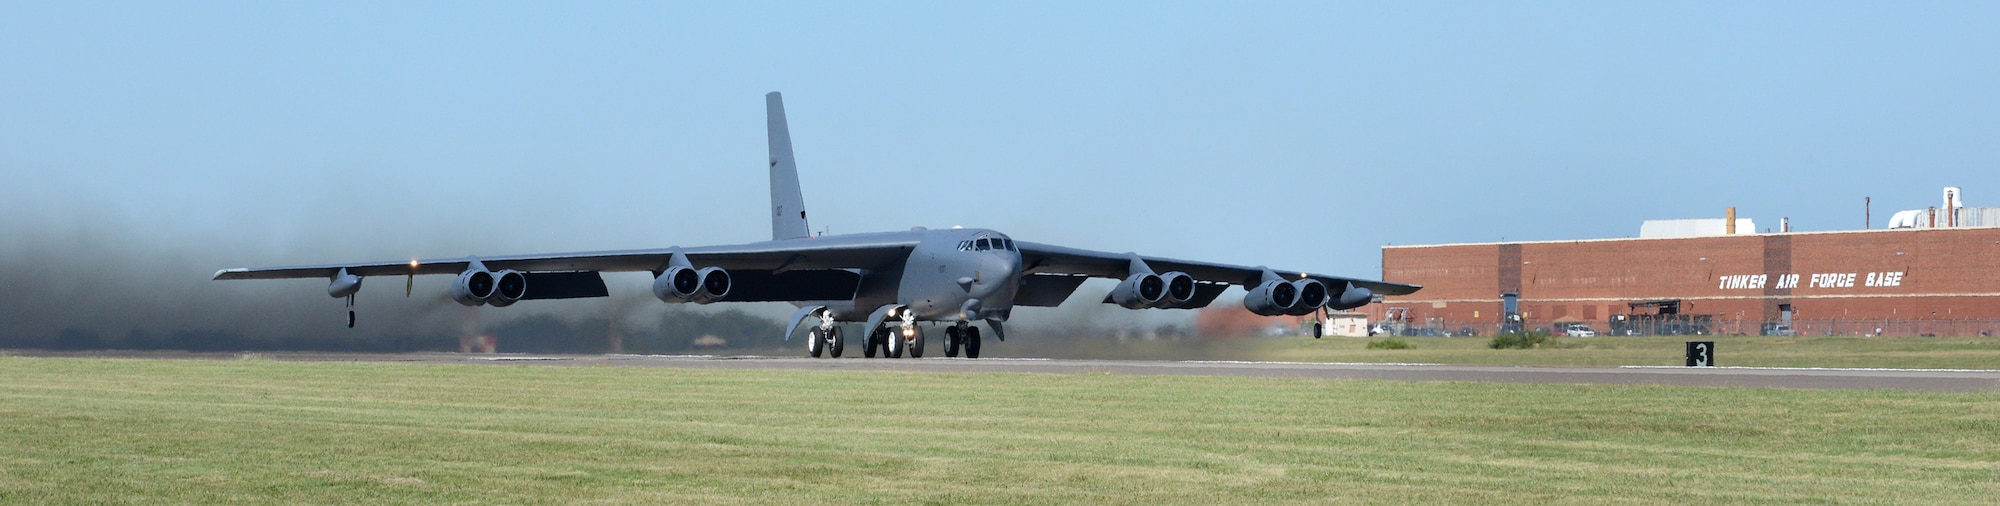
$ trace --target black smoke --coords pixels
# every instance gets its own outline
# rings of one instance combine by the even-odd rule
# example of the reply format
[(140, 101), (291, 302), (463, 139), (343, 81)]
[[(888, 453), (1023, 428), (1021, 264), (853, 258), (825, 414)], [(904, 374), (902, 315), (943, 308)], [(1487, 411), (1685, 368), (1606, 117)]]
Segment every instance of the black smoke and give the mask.
[(194, 232), (180, 226), (167, 233), (147, 220), (123, 216), (94, 203), (25, 205), (0, 203), (0, 348), (69, 350), (312, 351), (396, 352), (460, 350), (461, 337), (499, 336), (499, 351), (558, 353), (687, 353), (782, 347), (776, 320), (741, 310), (711, 310), (669, 306), (649, 297), (643, 274), (611, 279), (614, 297), (573, 301), (525, 301), (509, 308), (466, 308), (447, 298), (448, 277), (368, 277), (356, 299), (357, 326), (348, 329), (346, 301), (326, 296), (324, 280), (212, 281), (219, 268), (286, 263), (380, 259), (361, 250), (317, 252), (309, 259), (283, 263), (274, 259), (302, 257), (279, 248), (259, 245), (259, 231), (240, 229)]

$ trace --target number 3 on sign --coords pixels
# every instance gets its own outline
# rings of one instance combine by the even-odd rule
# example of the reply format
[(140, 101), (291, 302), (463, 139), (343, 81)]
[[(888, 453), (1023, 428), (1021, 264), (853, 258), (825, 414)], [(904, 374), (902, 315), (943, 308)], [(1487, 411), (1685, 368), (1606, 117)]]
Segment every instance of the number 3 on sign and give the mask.
[(1686, 342), (1686, 366), (1691, 367), (1714, 367), (1714, 342)]

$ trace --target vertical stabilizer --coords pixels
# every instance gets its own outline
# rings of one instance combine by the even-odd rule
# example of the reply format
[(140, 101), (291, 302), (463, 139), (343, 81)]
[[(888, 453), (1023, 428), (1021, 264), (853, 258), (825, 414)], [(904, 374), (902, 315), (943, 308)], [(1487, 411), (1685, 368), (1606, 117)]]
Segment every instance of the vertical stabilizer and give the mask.
[(780, 92), (771, 92), (766, 95), (769, 148), (769, 158), (773, 240), (796, 239), (810, 237), (801, 187), (796, 167), (784, 109)]

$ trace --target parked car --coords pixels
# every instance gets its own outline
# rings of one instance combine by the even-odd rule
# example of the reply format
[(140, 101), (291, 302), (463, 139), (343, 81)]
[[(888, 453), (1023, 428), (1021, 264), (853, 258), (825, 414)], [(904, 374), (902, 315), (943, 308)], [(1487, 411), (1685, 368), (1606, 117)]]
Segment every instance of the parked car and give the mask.
[(1478, 331), (1471, 327), (1463, 327), (1453, 334), (1452, 335), (1459, 337), (1476, 337), (1480, 335)]
[(1794, 336), (1796, 335), (1795, 331), (1788, 326), (1784, 325), (1774, 325), (1767, 333), (1767, 335), (1774, 336)]
[(1596, 337), (1597, 333), (1587, 325), (1583, 324), (1570, 324), (1566, 330), (1566, 334), (1571, 337)]

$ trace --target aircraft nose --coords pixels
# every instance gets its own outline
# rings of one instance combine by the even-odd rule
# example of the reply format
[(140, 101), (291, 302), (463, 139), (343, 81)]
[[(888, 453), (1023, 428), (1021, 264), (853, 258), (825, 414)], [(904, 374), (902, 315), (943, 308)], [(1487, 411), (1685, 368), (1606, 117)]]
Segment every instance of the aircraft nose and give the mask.
[(1017, 281), (1021, 266), (1021, 261), (1018, 257), (1010, 256), (1006, 258), (987, 262), (983, 271), (988, 274), (982, 276), (977, 280), (972, 288), (973, 294), (977, 297), (989, 297), (997, 295), (1000, 290)]

